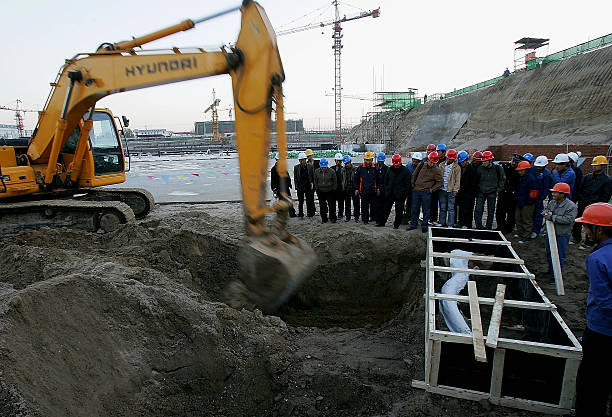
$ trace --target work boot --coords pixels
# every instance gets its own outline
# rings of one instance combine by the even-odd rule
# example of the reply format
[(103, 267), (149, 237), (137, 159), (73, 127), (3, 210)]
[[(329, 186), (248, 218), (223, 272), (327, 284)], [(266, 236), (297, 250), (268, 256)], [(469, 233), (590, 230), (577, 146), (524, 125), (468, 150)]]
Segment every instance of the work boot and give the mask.
[(336, 219), (331, 219), (330, 222), (335, 224), (337, 221)]
[(380, 223), (376, 223), (375, 226), (376, 227), (385, 227), (385, 225)]
[(351, 218), (350, 217), (346, 217), (345, 220), (345, 222), (350, 222)]
[(359, 218), (355, 218), (355, 223), (359, 223)]

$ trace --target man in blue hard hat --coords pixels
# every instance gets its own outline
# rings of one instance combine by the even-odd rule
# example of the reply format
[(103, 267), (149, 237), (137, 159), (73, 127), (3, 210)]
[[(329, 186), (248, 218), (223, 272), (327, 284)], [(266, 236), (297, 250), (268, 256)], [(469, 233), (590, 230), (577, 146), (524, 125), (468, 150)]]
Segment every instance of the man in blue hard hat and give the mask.
[(360, 216), (360, 205), (359, 196), (355, 195), (355, 191), (357, 188), (355, 182), (355, 168), (352, 163), (351, 157), (348, 155), (344, 155), (343, 160), (344, 165), (341, 176), (341, 180), (344, 194), (345, 222), (349, 222), (351, 219), (351, 201), (353, 205), (353, 214), (355, 222), (358, 223)]
[(375, 199), (373, 219), (378, 224), (380, 224), (384, 215), (385, 200), (384, 181), (385, 175), (387, 174), (389, 167), (385, 164), (386, 156), (384, 152), (377, 153), (376, 174), (376, 182), (378, 186)]
[(327, 166), (329, 165), (327, 158), (322, 158), (319, 162), (319, 168), (315, 169), (314, 176), (315, 190), (316, 190), (319, 201), (322, 223), (328, 223), (328, 210), (329, 212), (329, 219), (332, 223), (336, 223), (335, 201), (333, 195), (333, 194), (337, 187), (337, 180), (335, 172)]

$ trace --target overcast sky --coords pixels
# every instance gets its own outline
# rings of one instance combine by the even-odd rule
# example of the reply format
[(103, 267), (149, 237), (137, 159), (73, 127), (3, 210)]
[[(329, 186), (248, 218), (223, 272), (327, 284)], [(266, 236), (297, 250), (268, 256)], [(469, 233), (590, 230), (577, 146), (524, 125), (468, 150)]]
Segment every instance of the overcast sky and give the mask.
[[(365, 18), (343, 25), (342, 82), (344, 94), (372, 96), (373, 90), (404, 91), (408, 88), (418, 88), (419, 95), (446, 92), (500, 75), (506, 67), (513, 67), (514, 41), (525, 36), (550, 38), (548, 54), (612, 32), (612, 2), (603, 0), (564, 1), (525, 0), (505, 1), (459, 1), (352, 0), (341, 3), (341, 14), (351, 15), (381, 6), (380, 18)], [(188, 18), (197, 18), (234, 5), (240, 1), (162, 0), (51, 1), (47, 0), (0, 0), (1, 73), (0, 105), (13, 106), (17, 98), (22, 99), (24, 108), (41, 109), (50, 90), (49, 82), (53, 81), (63, 61), (79, 52), (93, 52), (102, 42), (115, 42), (148, 33)], [(307, 128), (333, 128), (334, 98), (329, 96), (334, 85), (334, 68), (331, 29), (327, 27), (279, 37), (279, 47), (287, 78), (284, 87), (287, 118), (303, 118)], [(230, 76), (218, 76), (108, 96), (99, 102), (99, 106), (108, 107), (116, 114), (129, 117), (133, 128), (165, 128), (176, 131), (192, 131), (194, 121), (211, 120), (201, 112), (211, 103), (213, 87), (221, 101), (221, 107), (229, 107), (232, 103)], [(260, 0), (276, 30), (333, 19), (334, 13), (330, 0)], [(241, 16), (236, 12), (148, 45), (146, 49), (179, 46), (203, 46), (213, 48), (236, 40)], [(357, 124), (362, 115), (371, 110), (371, 103), (343, 98), (343, 124)], [(14, 124), (14, 113), (0, 110), (0, 123)], [(26, 129), (32, 129), (37, 121), (34, 113), (27, 113), (25, 119)], [(220, 113), (222, 121), (228, 113)]]

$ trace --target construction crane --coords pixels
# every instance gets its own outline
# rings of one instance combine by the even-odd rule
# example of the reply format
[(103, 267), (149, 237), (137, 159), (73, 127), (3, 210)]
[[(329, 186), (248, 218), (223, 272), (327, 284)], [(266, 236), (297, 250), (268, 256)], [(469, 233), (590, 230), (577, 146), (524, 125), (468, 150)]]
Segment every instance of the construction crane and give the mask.
[(0, 110), (4, 110), (15, 111), (15, 120), (18, 130), (20, 137), (24, 137), (25, 133), (22, 113), (29, 112), (39, 112), (36, 110), (20, 109), (20, 104), (23, 102), (19, 99), (17, 99), (15, 108), (11, 108), (3, 106), (0, 106)]
[(342, 143), (344, 142), (341, 133), (342, 128), (341, 115), (341, 100), (342, 96), (341, 91), (341, 68), (342, 30), (341, 24), (347, 22), (367, 17), (371, 17), (376, 18), (380, 16), (380, 7), (376, 9), (362, 12), (356, 15), (348, 17), (345, 15), (341, 18), (338, 6), (338, 0), (333, 0), (333, 4), (335, 8), (335, 19), (333, 20), (282, 30), (277, 32), (277, 37), (312, 29), (325, 27), (330, 25), (334, 26), (332, 35), (335, 60), (335, 86), (334, 90), (335, 104), (335, 139)]
[(211, 111), (212, 115), (212, 134), (211, 143), (223, 143), (224, 141), (219, 132), (218, 114), (218, 110), (217, 106), (219, 105), (221, 99), (216, 98), (216, 94), (213, 88), (213, 100), (209, 107), (205, 109), (203, 113), (208, 113), (206, 112)]

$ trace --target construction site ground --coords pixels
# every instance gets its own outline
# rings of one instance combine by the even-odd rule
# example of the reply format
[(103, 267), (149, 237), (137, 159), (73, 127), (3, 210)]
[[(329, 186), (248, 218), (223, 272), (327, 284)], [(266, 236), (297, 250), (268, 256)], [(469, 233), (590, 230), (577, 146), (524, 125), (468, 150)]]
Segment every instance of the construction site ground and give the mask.
[[(289, 229), (313, 246), (321, 262), (290, 303), (274, 315), (233, 309), (223, 303), (223, 289), (239, 275), (238, 253), (244, 236), (241, 204), (161, 205), (145, 220), (107, 234), (45, 229), (0, 238), (0, 383), (0, 416), (316, 416), (534, 416), (540, 414), (433, 395), (411, 387), (411, 380), (424, 378), (424, 279), (425, 235), (418, 230), (410, 232), (351, 223), (321, 224), (320, 219), (289, 219)], [(583, 263), (588, 253), (570, 245), (564, 270), (566, 295), (558, 298), (545, 277), (537, 279), (576, 335), (581, 335), (585, 324), (584, 309), (588, 284)], [(546, 271), (543, 236), (521, 246), (512, 238), (513, 244), (529, 269), (537, 275)]]

